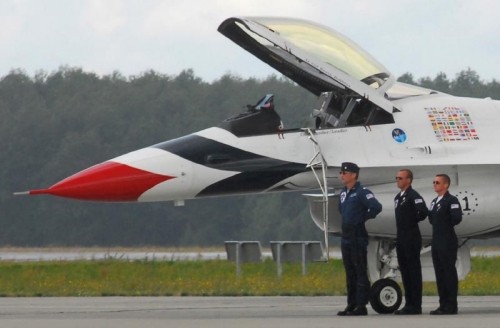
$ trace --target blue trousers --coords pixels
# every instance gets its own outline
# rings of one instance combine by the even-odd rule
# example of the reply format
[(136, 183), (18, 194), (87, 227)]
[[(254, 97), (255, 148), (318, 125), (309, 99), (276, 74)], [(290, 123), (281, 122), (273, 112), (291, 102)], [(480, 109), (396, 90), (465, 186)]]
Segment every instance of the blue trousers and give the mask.
[(405, 290), (405, 307), (415, 309), (421, 309), (422, 305), (422, 273), (420, 257), (421, 245), (421, 240), (420, 235), (417, 231), (414, 236), (410, 235), (405, 235), (398, 238), (396, 246), (398, 260), (404, 288)]
[(458, 279), (457, 271), (455, 265), (457, 258), (457, 244), (450, 242), (446, 245), (432, 245), (432, 256), (436, 279), (437, 288), (438, 290), (440, 307), (444, 309), (451, 310), (457, 309)]
[(347, 298), (347, 302), (349, 306), (361, 305), (365, 305), (368, 303), (370, 295), (370, 284), (367, 271), (367, 240), (363, 238), (359, 239), (347, 240), (343, 239), (341, 245), (342, 258), (346, 273)]

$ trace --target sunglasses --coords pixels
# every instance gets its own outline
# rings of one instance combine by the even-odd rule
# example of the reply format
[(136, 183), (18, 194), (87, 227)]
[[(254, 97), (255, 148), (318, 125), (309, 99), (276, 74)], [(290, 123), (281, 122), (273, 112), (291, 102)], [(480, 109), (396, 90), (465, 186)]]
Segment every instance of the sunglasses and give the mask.
[(402, 180), (405, 178), (401, 177), (395, 177), (396, 180)]
[(435, 185), (438, 185), (442, 183), (439, 181), (433, 181), (434, 186)]
[(349, 173), (353, 173), (352, 172), (344, 171), (340, 171), (339, 173), (340, 175), (344, 175)]

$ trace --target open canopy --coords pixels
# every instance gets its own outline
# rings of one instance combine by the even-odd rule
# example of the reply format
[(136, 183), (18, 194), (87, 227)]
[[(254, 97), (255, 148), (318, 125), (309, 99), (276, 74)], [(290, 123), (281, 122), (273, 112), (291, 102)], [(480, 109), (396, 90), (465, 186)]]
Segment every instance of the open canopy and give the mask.
[(354, 93), (368, 100), (389, 113), (393, 112), (393, 104), (384, 97), (385, 91), (394, 84), (394, 79), (387, 69), (366, 52), (353, 42), (333, 29), (311, 22), (299, 19), (264, 17), (235, 17), (225, 20), (217, 30), (240, 46), (314, 94), (318, 95), (326, 91), (332, 91), (341, 95), (349, 95)]

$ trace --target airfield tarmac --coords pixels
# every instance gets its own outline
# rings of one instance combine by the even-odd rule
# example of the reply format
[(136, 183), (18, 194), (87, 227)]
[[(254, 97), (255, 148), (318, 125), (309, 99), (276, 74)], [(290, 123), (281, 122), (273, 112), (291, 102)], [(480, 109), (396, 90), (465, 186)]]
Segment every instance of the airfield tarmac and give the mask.
[(345, 297), (338, 297), (113, 297), (99, 297), (95, 298), (81, 297), (57, 298), (0, 298), (0, 324), (1, 328), (10, 327), (65, 328), (94, 327), (119, 328), (138, 327), (145, 328), (164, 327), (187, 328), (219, 328), (223, 327), (240, 328), (271, 327), (296, 328), (349, 327), (419, 328), (424, 327), (482, 328), (500, 327), (500, 297), (493, 296), (469, 297), (459, 297), (459, 314), (454, 316), (429, 316), (428, 312), (436, 308), (438, 303), (438, 297), (424, 297), (424, 315), (414, 316), (379, 315), (369, 308), (369, 315), (365, 317), (338, 317), (335, 313), (345, 307)]

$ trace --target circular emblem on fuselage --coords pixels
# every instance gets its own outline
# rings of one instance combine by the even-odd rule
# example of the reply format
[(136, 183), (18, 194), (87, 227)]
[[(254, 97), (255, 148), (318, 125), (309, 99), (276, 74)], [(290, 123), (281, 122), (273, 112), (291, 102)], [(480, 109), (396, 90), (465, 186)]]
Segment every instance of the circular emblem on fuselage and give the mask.
[(407, 140), (407, 134), (401, 129), (397, 128), (392, 131), (392, 136), (394, 140), (398, 143), (402, 144), (403, 143)]

